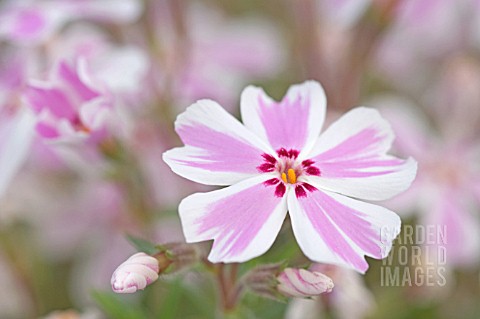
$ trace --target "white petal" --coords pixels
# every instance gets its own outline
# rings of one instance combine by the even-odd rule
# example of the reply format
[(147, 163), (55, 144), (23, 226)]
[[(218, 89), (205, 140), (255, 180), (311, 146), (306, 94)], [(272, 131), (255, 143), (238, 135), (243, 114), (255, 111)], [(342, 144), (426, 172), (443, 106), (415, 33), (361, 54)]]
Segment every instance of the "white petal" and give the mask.
[(275, 186), (262, 184), (270, 177), (264, 175), (249, 179), (229, 187), (211, 192), (194, 194), (186, 198), (180, 203), (179, 212), (184, 232), (187, 242), (199, 242), (214, 239), (214, 244), (208, 259), (213, 262), (244, 262), (262, 254), (270, 248), (279, 232), (286, 214), (286, 195), (280, 198), (275, 196)]
[(320, 187), (349, 196), (371, 200), (385, 200), (402, 192), (408, 188), (416, 176), (417, 164), (412, 158), (402, 160), (386, 154), (391, 146), (394, 136), (389, 124), (381, 117), (377, 110), (360, 107), (354, 109), (343, 116), (329, 127), (319, 138), (308, 158), (314, 161), (320, 172), (320, 176), (310, 176), (309, 179), (313, 180)]
[(264, 162), (262, 155), (266, 153), (273, 154), (272, 150), (219, 105), (211, 100), (201, 100), (189, 107), (185, 112), (178, 116), (175, 126), (177, 132), (186, 146), (181, 148), (176, 148), (164, 153), (163, 159), (176, 174), (199, 183), (211, 185), (230, 185), (259, 173), (257, 167)]
[[(4, 194), (10, 182), (25, 161), (29, 151), (32, 140), (34, 136), (34, 116), (27, 110), (21, 110), (11, 118), (0, 119), (0, 165), (1, 169), (0, 176), (0, 198)], [(5, 114), (0, 114), (0, 116), (5, 116)]]
[(131, 92), (141, 88), (142, 81), (148, 69), (148, 59), (143, 51), (135, 47), (132, 46), (128, 47), (114, 48), (108, 55), (108, 61), (102, 61), (103, 63), (95, 68), (95, 76), (100, 80), (107, 84), (108, 88), (116, 92)]
[(297, 198), (294, 192), (290, 192), (288, 196), (288, 206), (293, 230), (300, 247), (307, 257), (314, 261), (348, 267), (363, 273), (368, 269), (368, 265), (364, 258), (364, 255), (379, 259), (386, 257), (391, 250), (392, 240), (399, 234), (401, 222), (398, 215), (382, 207), (359, 201), (327, 191), (316, 190), (308, 193), (306, 197)]

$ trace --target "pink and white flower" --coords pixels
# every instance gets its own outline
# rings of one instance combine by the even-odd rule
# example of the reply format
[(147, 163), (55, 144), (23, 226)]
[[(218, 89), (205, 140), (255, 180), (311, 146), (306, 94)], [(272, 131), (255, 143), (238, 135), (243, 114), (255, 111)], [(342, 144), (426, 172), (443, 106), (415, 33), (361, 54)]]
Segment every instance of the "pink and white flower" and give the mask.
[(144, 253), (140, 252), (140, 253), (135, 254), (129, 258), (116, 269), (112, 276), (111, 283), (113, 291), (117, 293), (133, 293), (139, 290), (143, 290), (148, 285), (152, 283), (158, 279), (159, 265), (157, 259)]
[(80, 140), (88, 138), (98, 139), (103, 135), (108, 116), (112, 108), (112, 98), (106, 90), (99, 89), (90, 76), (86, 61), (79, 58), (73, 66), (63, 60), (58, 64), (50, 81), (41, 81), (35, 80), (30, 82), (25, 91), (25, 99), (37, 115), (36, 131), (44, 138), (54, 140)]
[(334, 286), (332, 279), (325, 275), (319, 272), (314, 272), (303, 269), (286, 268), (277, 278), (279, 283), (277, 288), (284, 296), (291, 297), (306, 298), (319, 295), (326, 292), (331, 292)]
[(128, 95), (145, 90), (145, 84), (144, 79), (147, 73), (149, 67), (149, 63), (146, 52), (140, 47), (126, 43), (117, 44), (113, 41), (104, 30), (99, 29), (87, 24), (78, 24), (67, 29), (51, 43), (50, 50), (50, 57), (55, 61), (67, 57), (72, 60), (77, 59), (85, 59), (93, 77), (106, 86), (111, 91), (115, 94), (121, 96)]
[(393, 140), (393, 134), (388, 124), (376, 110), (363, 107), (356, 108), (346, 114), (320, 135), (326, 109), (326, 99), (323, 89), (317, 82), (310, 81), (291, 87), (281, 102), (274, 102), (262, 89), (250, 86), (243, 91), (241, 99), (241, 113), (244, 125), (211, 100), (201, 100), (191, 106), (177, 118), (175, 129), (186, 146), (167, 151), (163, 158), (175, 173), (194, 181), (209, 185), (232, 185), (225, 188), (206, 193), (193, 194), (180, 202), (179, 213), (187, 242), (197, 242), (215, 239), (208, 259), (213, 262), (243, 262), (267, 252), (279, 232), (288, 209), (294, 234), (303, 252), (312, 260), (341, 265), (364, 272), (369, 268), (364, 255), (379, 259), (385, 257), (391, 249), (391, 243), (400, 230), (400, 218), (394, 213), (382, 207), (350, 198), (355, 197), (367, 200), (382, 200), (392, 197), (408, 188), (416, 173), (416, 162), (412, 159), (402, 160), (386, 154)]

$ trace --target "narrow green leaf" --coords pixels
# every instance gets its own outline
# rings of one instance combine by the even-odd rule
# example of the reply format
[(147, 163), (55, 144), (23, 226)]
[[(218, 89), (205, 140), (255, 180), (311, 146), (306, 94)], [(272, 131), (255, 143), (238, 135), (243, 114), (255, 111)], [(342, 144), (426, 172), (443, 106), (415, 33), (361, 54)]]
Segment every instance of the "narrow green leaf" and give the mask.
[(159, 252), (159, 251), (158, 247), (154, 244), (148, 241), (131, 235), (127, 235), (127, 238), (132, 245), (139, 251), (146, 253), (150, 255), (153, 255)]

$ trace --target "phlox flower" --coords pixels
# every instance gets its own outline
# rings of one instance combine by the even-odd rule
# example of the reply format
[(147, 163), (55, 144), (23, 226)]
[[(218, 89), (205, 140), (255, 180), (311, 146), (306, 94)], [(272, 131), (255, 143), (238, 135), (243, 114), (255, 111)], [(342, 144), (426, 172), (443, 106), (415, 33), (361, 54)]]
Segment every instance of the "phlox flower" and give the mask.
[(95, 28), (88, 24), (78, 24), (69, 28), (56, 37), (56, 40), (51, 43), (50, 57), (52, 61), (68, 58), (71, 59), (85, 59), (93, 77), (106, 86), (116, 95), (120, 97), (128, 96), (132, 94), (137, 95), (139, 91), (144, 91), (145, 84), (143, 80), (147, 72), (149, 65), (147, 54), (142, 48), (128, 43), (115, 43), (103, 29)]
[(353, 109), (320, 134), (326, 111), (326, 98), (323, 90), (317, 82), (309, 81), (292, 87), (280, 102), (273, 101), (261, 88), (250, 86), (243, 91), (241, 98), (241, 113), (243, 125), (212, 100), (201, 100), (191, 106), (176, 119), (175, 128), (185, 146), (167, 151), (163, 158), (175, 173), (194, 181), (209, 185), (232, 185), (219, 190), (191, 195), (180, 202), (179, 213), (187, 242), (197, 242), (215, 239), (208, 259), (213, 262), (243, 262), (263, 254), (274, 242), (288, 211), (294, 234), (302, 251), (312, 260), (345, 266), (364, 273), (368, 268), (364, 255), (379, 259), (385, 257), (391, 248), (391, 242), (399, 232), (401, 222), (398, 216), (385, 208), (351, 198), (355, 197), (367, 200), (382, 200), (392, 197), (408, 188), (416, 173), (416, 162), (412, 159), (402, 160), (386, 154), (393, 140), (393, 134), (388, 124), (376, 110), (363, 107)]
[(31, 80), (25, 91), (25, 100), (37, 115), (36, 129), (39, 135), (47, 139), (74, 141), (88, 138), (97, 139), (103, 135), (108, 116), (112, 108), (112, 99), (109, 92), (99, 87), (91, 77), (85, 60), (78, 58), (73, 66), (65, 61), (61, 61), (54, 70), (52, 78), (48, 81)]

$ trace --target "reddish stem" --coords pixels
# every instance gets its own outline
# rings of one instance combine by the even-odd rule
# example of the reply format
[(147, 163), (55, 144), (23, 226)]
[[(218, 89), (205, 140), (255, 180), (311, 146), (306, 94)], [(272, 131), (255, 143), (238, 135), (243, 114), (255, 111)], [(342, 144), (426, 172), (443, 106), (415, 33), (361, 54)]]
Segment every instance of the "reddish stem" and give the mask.
[[(237, 280), (238, 264), (224, 265), (226, 264), (219, 264), (216, 269), (217, 278), (220, 291), (221, 304), (222, 310), (225, 313), (231, 312), (236, 306), (241, 290), (237, 284)], [(230, 272), (227, 276), (227, 269), (228, 267)]]

